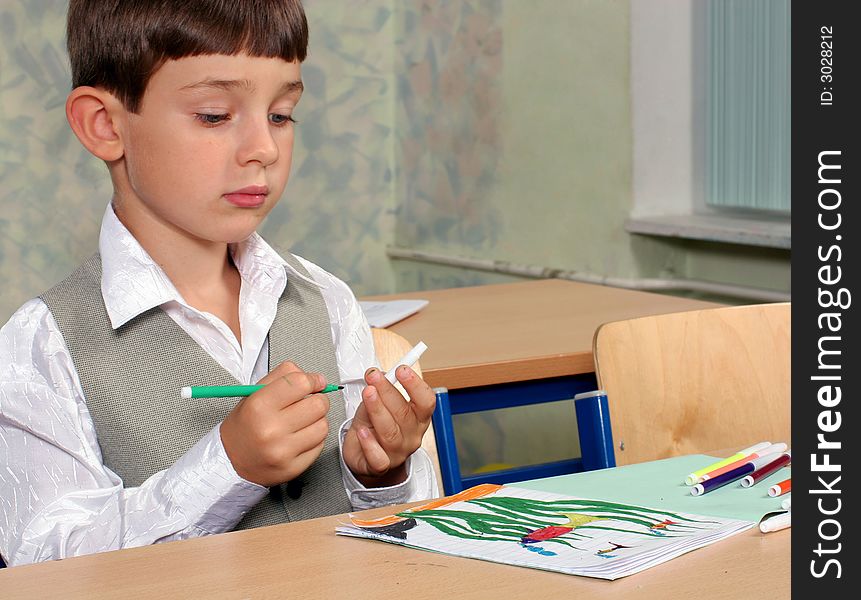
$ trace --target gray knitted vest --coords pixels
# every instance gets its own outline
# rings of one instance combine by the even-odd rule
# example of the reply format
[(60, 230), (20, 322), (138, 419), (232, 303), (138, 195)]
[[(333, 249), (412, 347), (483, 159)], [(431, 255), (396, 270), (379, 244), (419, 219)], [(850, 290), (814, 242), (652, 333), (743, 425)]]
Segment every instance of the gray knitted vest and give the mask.
[[(171, 466), (230, 412), (240, 399), (236, 398), (182, 400), (180, 394), (181, 386), (208, 385), (235, 385), (239, 383), (157, 306), (113, 330), (101, 295), (101, 259), (97, 253), (58, 285), (40, 296), (57, 322), (79, 376), (106, 466), (122, 478), (125, 487), (137, 487), (152, 475)], [(277, 486), (240, 521), (236, 530), (351, 511), (342, 480), (339, 456), (338, 432), (346, 416), (341, 392), (330, 393), (329, 432), (321, 457), (296, 480)], [(340, 381), (326, 306), (320, 290), (296, 277), (291, 277), (279, 301), (276, 316), (269, 333), (269, 369), (289, 359), (307, 371), (322, 372), (330, 384)], [(284, 253), (285, 261), (299, 272), (310, 277), (294, 256)]]

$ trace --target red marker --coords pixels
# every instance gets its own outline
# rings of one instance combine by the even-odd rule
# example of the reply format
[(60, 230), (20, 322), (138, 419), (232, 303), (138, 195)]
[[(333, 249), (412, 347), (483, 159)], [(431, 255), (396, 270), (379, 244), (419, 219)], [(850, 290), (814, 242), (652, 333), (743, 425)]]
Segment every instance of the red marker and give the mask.
[(767, 494), (771, 497), (776, 497), (782, 495), (791, 491), (791, 477), (770, 487)]
[(791, 451), (780, 455), (772, 461), (743, 478), (741, 482), (742, 487), (750, 487), (778, 470), (784, 466), (788, 465), (791, 461)]

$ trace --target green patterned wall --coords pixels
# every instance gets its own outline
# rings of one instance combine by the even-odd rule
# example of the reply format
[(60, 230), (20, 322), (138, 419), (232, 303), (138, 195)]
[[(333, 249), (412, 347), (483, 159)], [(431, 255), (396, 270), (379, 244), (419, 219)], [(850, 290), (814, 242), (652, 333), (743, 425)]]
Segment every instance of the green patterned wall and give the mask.
[(310, 31), (309, 55), (302, 68), (306, 89), (297, 112), (297, 136), (293, 172), (284, 197), (265, 223), (262, 233), (345, 279), (358, 295), (393, 291), (391, 269), (384, 253), (394, 227), (394, 200), (392, 195), (393, 137), (391, 113), (394, 100), (392, 65), (392, 2), (380, 0), (360, 0), (347, 3), (335, 0), (304, 0)]
[(395, 235), (397, 242), (418, 246), (434, 243), (479, 250), (496, 243), (501, 232), (501, 216), (493, 201), (502, 151), (503, 33), (503, 2), (499, 0), (425, 1), (397, 4), (395, 71), (397, 79), (396, 130), (399, 161), (395, 188), (399, 203), (399, 226)]
[(69, 89), (68, 63), (64, 42), (66, 1), (47, 0), (39, 2), (5, 1), (0, 5), (0, 269), (3, 285), (0, 289), (0, 318), (3, 322), (22, 303), (62, 277), (95, 249), (100, 219), (111, 190), (105, 166), (84, 151), (67, 125), (64, 114), (64, 102)]
[[(297, 111), (298, 124), (293, 173), (284, 196), (261, 230), (266, 237), (310, 259), (348, 281), (359, 295), (392, 291), (393, 282), (385, 247), (394, 228), (392, 108), (394, 103), (392, 61), (392, 2), (379, 0), (354, 1), (346, 11), (343, 2), (331, 0), (305, 0), (312, 42), (303, 69), (306, 91)], [(112, 191), (105, 166), (81, 148), (65, 121), (64, 102), (71, 85), (64, 39), (66, 0), (1, 0), (0, 5), (0, 263), (0, 319), (3, 323), (20, 304), (52, 285), (96, 249), (99, 221)]]
[[(628, 0), (530, 0), (477, 0), (442, 2), (399, 2), (395, 35), (398, 88), (396, 131), (399, 156), (395, 193), (399, 203), (399, 224), (395, 237), (396, 245), (433, 253), (630, 276), (637, 271), (636, 254), (622, 225), (631, 208), (631, 135)], [(399, 260), (395, 263), (397, 287), (404, 289), (451, 287), (499, 281), (499, 276)]]

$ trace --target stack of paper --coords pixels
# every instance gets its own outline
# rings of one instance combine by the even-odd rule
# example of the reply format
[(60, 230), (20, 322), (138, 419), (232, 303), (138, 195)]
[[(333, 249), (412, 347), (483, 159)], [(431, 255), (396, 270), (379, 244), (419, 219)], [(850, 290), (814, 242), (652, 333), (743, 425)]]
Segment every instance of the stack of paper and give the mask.
[(401, 299), (403, 300), (381, 301), (360, 301), (359, 303), (371, 327), (385, 328), (417, 312), (423, 308), (428, 304), (428, 300), (418, 299)]
[(401, 513), (372, 521), (352, 519), (352, 523), (337, 527), (336, 534), (368, 538), (420, 549), (514, 565), (611, 580), (633, 574), (752, 527), (752, 522), (658, 510), (634, 505), (578, 498), (524, 489), (485, 484)]

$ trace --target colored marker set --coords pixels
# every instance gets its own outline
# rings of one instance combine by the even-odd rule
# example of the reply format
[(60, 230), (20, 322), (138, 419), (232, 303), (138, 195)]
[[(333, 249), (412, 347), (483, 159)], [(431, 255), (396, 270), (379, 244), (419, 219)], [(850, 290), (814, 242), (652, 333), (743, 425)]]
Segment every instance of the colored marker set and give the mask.
[[(732, 456), (707, 466), (688, 475), (684, 482), (691, 487), (691, 495), (698, 496), (704, 494), (741, 479), (741, 487), (750, 487), (791, 462), (791, 452), (784, 443), (763, 442), (740, 451)], [(776, 497), (791, 490), (791, 481), (788, 479), (769, 488), (769, 496)]]

